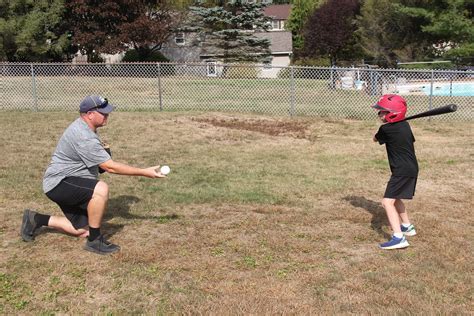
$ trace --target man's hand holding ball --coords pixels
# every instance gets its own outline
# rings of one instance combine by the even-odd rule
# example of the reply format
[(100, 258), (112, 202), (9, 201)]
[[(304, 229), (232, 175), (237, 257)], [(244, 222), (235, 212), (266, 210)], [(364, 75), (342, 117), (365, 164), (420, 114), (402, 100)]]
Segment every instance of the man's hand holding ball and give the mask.
[(154, 173), (154, 176), (150, 176), (153, 178), (165, 178), (168, 173), (169, 175), (170, 171), (170, 167), (165, 165), (166, 166), (158, 166), (160, 165), (153, 167), (149, 168), (152, 169)]

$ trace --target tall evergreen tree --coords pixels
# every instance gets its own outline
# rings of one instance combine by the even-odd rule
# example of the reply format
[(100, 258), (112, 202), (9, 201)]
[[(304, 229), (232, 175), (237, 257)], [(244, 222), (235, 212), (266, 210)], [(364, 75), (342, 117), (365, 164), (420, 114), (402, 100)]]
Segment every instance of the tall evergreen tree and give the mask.
[(226, 63), (240, 62), (244, 61), (249, 62), (262, 62), (270, 56), (270, 43), (268, 39), (255, 36), (255, 31), (264, 31), (269, 29), (271, 19), (265, 16), (262, 9), (262, 4), (256, 3), (245, 3), (238, 1), (230, 1), (223, 6), (206, 7), (204, 6), (195, 6), (190, 8), (192, 14), (191, 21), (185, 30), (196, 31), (201, 34), (203, 53), (221, 58)]

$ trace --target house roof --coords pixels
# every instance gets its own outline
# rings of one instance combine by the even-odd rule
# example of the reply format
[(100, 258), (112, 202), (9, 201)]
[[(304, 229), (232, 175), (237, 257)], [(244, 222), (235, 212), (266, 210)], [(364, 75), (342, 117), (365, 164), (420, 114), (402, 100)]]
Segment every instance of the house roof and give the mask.
[(285, 53), (292, 53), (292, 36), (291, 32), (285, 31), (275, 31), (273, 32), (261, 32), (255, 33), (255, 36), (262, 38), (266, 38), (270, 40), (270, 49), (272, 54)]
[(266, 16), (270, 16), (274, 18), (274, 19), (283, 20), (287, 20), (290, 14), (291, 9), (291, 5), (289, 4), (284, 4), (280, 5), (270, 5), (264, 8), (264, 13)]

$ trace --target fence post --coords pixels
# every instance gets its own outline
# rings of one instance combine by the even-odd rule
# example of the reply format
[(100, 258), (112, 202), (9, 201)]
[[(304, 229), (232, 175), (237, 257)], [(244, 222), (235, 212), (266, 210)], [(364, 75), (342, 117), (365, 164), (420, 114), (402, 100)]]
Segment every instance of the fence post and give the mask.
[(31, 64), (31, 68), (32, 82), (32, 92), (34, 107), (34, 111), (38, 111), (37, 99), (36, 84), (34, 70), (34, 66), (35, 65)]
[(377, 90), (377, 84), (378, 84), (376, 76), (376, 70), (370, 69), (369, 70), (369, 82), (368, 87), (369, 85), (370, 96), (374, 96), (378, 95)]
[(450, 96), (452, 96), (453, 79), (454, 76), (452, 72), (450, 75)]
[(163, 109), (162, 104), (162, 95), (161, 78), (161, 68), (160, 63), (157, 63), (158, 69), (158, 80), (159, 104), (160, 111), (164, 110)]
[(329, 85), (330, 89), (335, 89), (335, 73), (334, 75), (335, 67), (333, 63), (331, 66), (330, 78), (330, 82)]
[(293, 116), (295, 111), (295, 91), (294, 72), (294, 66), (290, 66), (290, 107), (290, 116)]
[(429, 109), (427, 110), (431, 110), (432, 108), (432, 101), (433, 93), (434, 77), (434, 70), (431, 70), (431, 77), (430, 88), (429, 105)]

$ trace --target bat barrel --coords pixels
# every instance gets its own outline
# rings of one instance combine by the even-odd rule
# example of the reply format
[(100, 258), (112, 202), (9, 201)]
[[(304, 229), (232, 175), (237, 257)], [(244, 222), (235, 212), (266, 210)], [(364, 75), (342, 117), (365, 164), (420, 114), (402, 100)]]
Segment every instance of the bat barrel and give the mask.
[(405, 120), (409, 120), (417, 118), (426, 117), (454, 112), (458, 109), (456, 104), (449, 104), (444, 106), (427, 111), (414, 115), (405, 118)]

